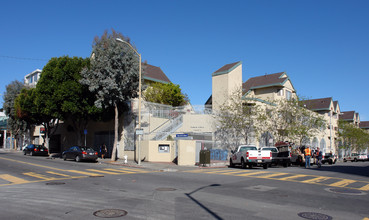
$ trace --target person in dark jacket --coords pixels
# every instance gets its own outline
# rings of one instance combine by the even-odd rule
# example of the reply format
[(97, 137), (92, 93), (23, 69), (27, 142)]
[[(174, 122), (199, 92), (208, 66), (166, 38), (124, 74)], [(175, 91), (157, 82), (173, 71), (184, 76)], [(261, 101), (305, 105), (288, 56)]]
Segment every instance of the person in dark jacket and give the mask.
[(323, 157), (322, 152), (321, 152), (319, 147), (318, 147), (315, 153), (315, 157), (317, 160), (317, 164), (319, 168), (321, 166), (321, 162)]

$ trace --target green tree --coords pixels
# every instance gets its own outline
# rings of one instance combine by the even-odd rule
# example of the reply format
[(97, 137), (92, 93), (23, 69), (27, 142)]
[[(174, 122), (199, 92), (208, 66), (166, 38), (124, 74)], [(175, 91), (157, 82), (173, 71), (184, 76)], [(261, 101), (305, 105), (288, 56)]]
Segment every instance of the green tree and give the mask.
[(359, 128), (353, 124), (346, 121), (340, 120), (339, 121), (339, 126), (338, 124), (339, 131), (338, 133), (340, 138), (343, 145), (339, 146), (342, 148), (346, 150), (357, 151), (366, 150), (369, 146), (369, 134), (363, 130)]
[[(77, 140), (77, 145), (82, 145), (83, 132), (86, 127), (88, 122), (94, 114), (99, 113), (98, 108), (94, 107), (95, 98), (94, 94), (89, 91), (88, 86), (80, 84), (80, 80), (82, 79), (81, 72), (83, 68), (88, 67), (89, 63), (89, 59), (85, 59), (76, 57), (71, 58), (67, 56), (64, 57), (52, 58), (43, 69), (40, 79), (36, 87), (36, 105), (38, 107), (39, 112), (34, 111), (33, 113), (39, 113), (43, 116), (46, 116), (43, 123), (47, 125), (50, 118), (57, 123), (60, 120), (71, 123)], [(45, 130), (46, 134), (51, 135), (50, 130)]]
[(241, 100), (240, 91), (235, 91), (229, 98), (227, 103), (223, 104), (220, 108), (216, 113), (217, 120), (215, 125), (217, 129), (215, 133), (216, 140), (224, 147), (229, 149), (233, 149), (240, 144), (249, 144), (251, 138), (255, 137), (258, 133), (261, 128), (260, 119), (260, 115), (261, 109), (259, 105), (255, 105), (255, 103), (247, 103)]
[(28, 126), (26, 122), (21, 120), (17, 120), (16, 115), (16, 111), (14, 107), (15, 101), (15, 100), (20, 93), (23, 88), (25, 87), (23, 83), (17, 80), (15, 80), (6, 86), (6, 90), (3, 97), (4, 101), (3, 108), (5, 113), (8, 117), (8, 121), (7, 122), (8, 128), (11, 132), (11, 135), (14, 137), (20, 136), (25, 133), (28, 127)]
[(321, 131), (321, 129), (326, 127), (326, 122), (322, 116), (308, 109), (303, 106), (303, 101), (297, 97), (294, 99), (289, 100), (285, 99), (281, 99), (273, 101), (273, 105), (268, 106), (263, 117), (264, 123), (263, 121), (264, 126), (263, 127), (264, 131), (268, 131), (274, 135), (275, 141), (284, 141), (288, 140), (296, 142), (302, 145), (303, 139), (308, 139), (314, 136)]
[(170, 105), (174, 107), (179, 106), (185, 105), (185, 104), (189, 103), (189, 101), (187, 95), (182, 93), (179, 85), (178, 85), (171, 83), (153, 83), (148, 86), (148, 87), (143, 94), (144, 99), (149, 102), (159, 103), (161, 104)]
[(114, 141), (112, 156), (112, 160), (116, 160), (116, 155), (118, 139), (118, 127), (119, 107), (122, 103), (138, 96), (139, 75), (139, 60), (133, 50), (127, 45), (116, 40), (119, 38), (130, 44), (130, 40), (121, 34), (116, 32), (113, 30), (111, 34), (106, 31), (104, 33), (100, 38), (96, 36), (93, 45), (90, 68), (85, 68), (82, 72), (83, 79), (80, 81), (84, 84), (89, 86), (90, 91), (96, 93), (96, 98), (95, 105), (100, 108), (114, 108), (114, 119), (115, 123), (114, 130), (115, 130)]

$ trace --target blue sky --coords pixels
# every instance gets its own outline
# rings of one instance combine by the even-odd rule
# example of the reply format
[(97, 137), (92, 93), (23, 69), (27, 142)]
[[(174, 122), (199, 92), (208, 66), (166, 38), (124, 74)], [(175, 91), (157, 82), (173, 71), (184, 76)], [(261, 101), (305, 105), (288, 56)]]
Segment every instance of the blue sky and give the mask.
[(299, 95), (309, 98), (317, 98), (332, 97), (339, 102), (342, 111), (354, 110), (359, 113), (362, 121), (369, 120), (369, 104), (367, 88), (369, 82), (369, 0), (268, 0), (229, 0), (225, 1), (209, 0), (163, 1), (159, 0), (135, 1), (116, 0), (96, 1), (92, 0), (34, 1), (5, 0), (0, 5), (0, 70), (1, 74), (0, 94), (4, 93), (6, 85), (15, 80), (22, 81), (24, 76), (36, 69), (41, 69), (51, 57), (68, 56), (88, 57), (91, 52), (93, 38), (112, 28), (129, 37), (142, 55), (142, 59), (153, 65), (161, 67), (173, 83), (179, 84), (183, 92), (187, 93), (193, 105), (203, 105), (211, 94), (211, 74), (225, 64), (243, 61), (243, 81), (255, 76), (286, 71)]

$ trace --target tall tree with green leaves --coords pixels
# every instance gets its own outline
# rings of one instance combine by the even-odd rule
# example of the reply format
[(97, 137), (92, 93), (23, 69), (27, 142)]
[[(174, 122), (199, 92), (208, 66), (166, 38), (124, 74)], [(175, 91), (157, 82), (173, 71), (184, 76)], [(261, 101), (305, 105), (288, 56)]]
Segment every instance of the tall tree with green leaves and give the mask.
[(139, 76), (139, 60), (135, 52), (129, 46), (117, 40), (119, 38), (130, 44), (130, 39), (113, 30), (111, 34), (106, 31), (101, 37), (95, 37), (92, 51), (90, 67), (83, 70), (82, 73), (83, 78), (81, 82), (89, 87), (90, 91), (96, 93), (96, 98), (95, 105), (99, 108), (114, 108), (115, 115), (114, 138), (114, 142), (112, 154), (112, 160), (115, 161), (116, 157), (118, 138), (119, 116), (119, 107), (122, 103), (138, 96)]
[(230, 149), (234, 149), (240, 144), (249, 144), (251, 139), (257, 136), (261, 126), (259, 118), (261, 110), (259, 106), (252, 103), (246, 103), (241, 100), (240, 91), (236, 91), (229, 97), (228, 102), (223, 104), (217, 112), (216, 115), (217, 120), (215, 125), (217, 129), (216, 130), (215, 135), (217, 142), (220, 142), (222, 146), (226, 146), (226, 148)]
[[(94, 94), (89, 91), (88, 86), (81, 84), (80, 81), (82, 79), (81, 72), (83, 68), (88, 67), (89, 63), (89, 59), (75, 57), (71, 58), (65, 55), (64, 57), (52, 58), (43, 69), (40, 79), (36, 87), (36, 106), (38, 106), (39, 113), (45, 117), (45, 121), (42, 122), (47, 128), (49, 123), (48, 120), (55, 121), (62, 120), (71, 123), (78, 145), (82, 145), (82, 138), (88, 122), (94, 114), (98, 113), (98, 109), (94, 104), (95, 98)], [(51, 130), (48, 129), (44, 131), (49, 137)]]
[(341, 140), (342, 145), (339, 147), (346, 150), (355, 151), (361, 151), (367, 149), (369, 146), (369, 134), (363, 130), (359, 128), (353, 124), (346, 121), (340, 120), (339, 123), (338, 127), (339, 131), (339, 137)]
[(185, 105), (189, 102), (188, 97), (187, 95), (182, 93), (180, 86), (172, 83), (160, 83), (156, 82), (149, 85), (147, 89), (144, 91), (143, 96), (146, 101), (168, 105), (170, 105), (174, 107), (179, 106)]
[(22, 89), (25, 87), (23, 83), (17, 80), (15, 80), (6, 86), (6, 90), (3, 97), (4, 101), (3, 107), (5, 114), (9, 117), (7, 122), (9, 130), (11, 131), (12, 136), (16, 137), (15, 136), (23, 134), (27, 129), (28, 126), (26, 122), (21, 120), (17, 120), (16, 115), (16, 109), (14, 108), (15, 100), (19, 94), (20, 94)]

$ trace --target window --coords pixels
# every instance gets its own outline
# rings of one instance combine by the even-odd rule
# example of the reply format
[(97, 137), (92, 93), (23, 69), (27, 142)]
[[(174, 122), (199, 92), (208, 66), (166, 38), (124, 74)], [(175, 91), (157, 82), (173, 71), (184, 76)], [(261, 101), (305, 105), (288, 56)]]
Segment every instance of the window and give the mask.
[(292, 96), (292, 95), (291, 91), (286, 90), (286, 98), (287, 100), (291, 100)]
[(170, 151), (169, 145), (167, 145), (159, 144), (158, 148), (158, 152), (161, 153), (169, 153)]
[(279, 97), (280, 96), (283, 96), (283, 89), (279, 89), (277, 93)]

